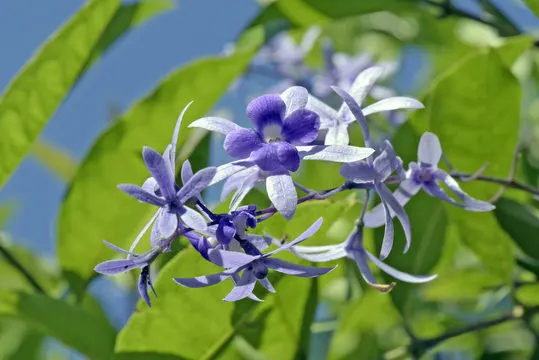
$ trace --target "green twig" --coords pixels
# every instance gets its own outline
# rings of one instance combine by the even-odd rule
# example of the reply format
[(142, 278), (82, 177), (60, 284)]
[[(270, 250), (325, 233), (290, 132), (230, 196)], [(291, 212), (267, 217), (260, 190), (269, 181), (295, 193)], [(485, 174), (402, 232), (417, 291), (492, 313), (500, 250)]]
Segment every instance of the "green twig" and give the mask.
[(46, 293), (44, 289), (30, 273), (14, 256), (3, 244), (0, 244), (0, 252), (9, 264), (11, 264), (28, 282), (37, 292), (44, 294)]

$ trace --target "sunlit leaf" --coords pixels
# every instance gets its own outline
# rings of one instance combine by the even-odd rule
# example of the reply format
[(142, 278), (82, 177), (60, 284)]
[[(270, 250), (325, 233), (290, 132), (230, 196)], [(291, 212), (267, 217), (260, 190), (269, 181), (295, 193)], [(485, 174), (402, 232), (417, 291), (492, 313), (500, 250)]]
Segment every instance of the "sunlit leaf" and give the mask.
[(29, 150), (41, 131), (73, 86), (91, 64), (120, 36), (132, 27), (167, 7), (164, 2), (145, 3), (122, 6), (119, 0), (102, 1), (96, 0), (87, 3), (56, 33), (52, 35), (49, 39), (12, 81), (0, 99), (0, 151), (3, 155), (0, 159), (0, 188), (5, 183)]

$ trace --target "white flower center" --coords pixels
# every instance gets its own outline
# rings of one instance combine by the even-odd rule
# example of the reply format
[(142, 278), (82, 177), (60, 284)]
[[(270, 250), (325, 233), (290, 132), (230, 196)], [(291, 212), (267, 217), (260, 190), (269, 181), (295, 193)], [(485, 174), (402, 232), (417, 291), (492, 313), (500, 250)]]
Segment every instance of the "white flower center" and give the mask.
[(265, 126), (263, 130), (263, 136), (266, 143), (268, 143), (282, 140), (281, 135), (281, 125), (279, 124), (270, 124), (266, 126)]

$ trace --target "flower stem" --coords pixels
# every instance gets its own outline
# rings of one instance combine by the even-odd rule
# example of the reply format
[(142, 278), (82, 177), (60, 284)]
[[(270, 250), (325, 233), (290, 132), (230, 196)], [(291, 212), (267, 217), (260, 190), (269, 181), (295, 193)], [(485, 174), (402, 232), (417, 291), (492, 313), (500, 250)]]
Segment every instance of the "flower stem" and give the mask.
[[(488, 176), (479, 175), (473, 177), (473, 180), (495, 183), (506, 187), (515, 189), (527, 192), (534, 195), (539, 196), (539, 189), (535, 187), (528, 185), (513, 179), (508, 179), (492, 177)], [(460, 180), (464, 180), (473, 176), (473, 174), (469, 174), (457, 172), (451, 172), (450, 175)]]
[(0, 252), (7, 262), (13, 266), (28, 282), (32, 286), (36, 292), (44, 294), (46, 293), (44, 289), (31, 274), (16, 258), (3, 244), (0, 244)]

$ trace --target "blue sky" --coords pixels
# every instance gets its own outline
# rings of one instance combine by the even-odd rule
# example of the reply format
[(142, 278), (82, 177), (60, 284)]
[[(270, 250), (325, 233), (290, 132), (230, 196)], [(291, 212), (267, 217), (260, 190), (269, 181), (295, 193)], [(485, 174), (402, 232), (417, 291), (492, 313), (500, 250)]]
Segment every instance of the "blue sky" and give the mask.
[[(52, 119), (42, 134), (43, 138), (69, 150), (78, 159), (82, 159), (94, 140), (107, 125), (110, 105), (118, 106), (124, 111), (131, 103), (147, 93), (170, 71), (200, 56), (218, 54), (222, 49), (224, 44), (232, 40), (258, 11), (258, 5), (252, 0), (235, 0), (233, 8), (227, 0), (190, 0), (177, 3), (176, 9), (158, 17), (136, 29), (122, 39), (87, 73)], [(40, 252), (54, 254), (55, 224), (65, 185), (31, 159), (26, 159), (6, 186), (0, 192), (0, 201), (17, 201), (18, 209), (8, 224), (8, 231), (16, 237), (16, 241)], [(12, 78), (40, 45), (85, 2), (80, 0), (60, 0), (50, 1), (19, 0), (0, 2), (0, 60), (0, 88), (4, 89)]]

